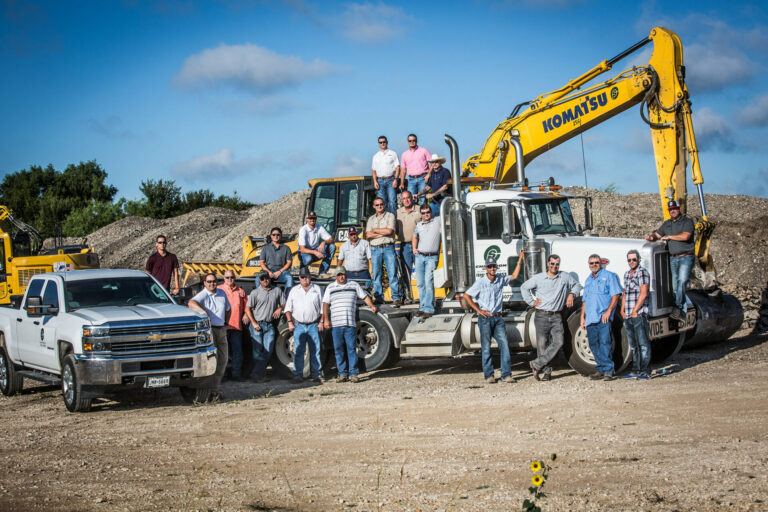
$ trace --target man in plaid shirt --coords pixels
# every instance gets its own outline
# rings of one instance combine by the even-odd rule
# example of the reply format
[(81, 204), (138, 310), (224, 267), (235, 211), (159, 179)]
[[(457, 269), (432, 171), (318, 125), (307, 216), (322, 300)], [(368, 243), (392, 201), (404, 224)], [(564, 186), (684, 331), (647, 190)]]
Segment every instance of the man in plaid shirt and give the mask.
[(629, 269), (624, 275), (624, 292), (622, 298), (621, 312), (627, 337), (633, 356), (633, 370), (623, 378), (630, 379), (646, 380), (650, 378), (650, 368), (651, 350), (649, 334), (648, 301), (650, 278), (649, 272), (639, 265), (640, 259), (639, 252), (633, 249), (627, 253), (627, 258)]

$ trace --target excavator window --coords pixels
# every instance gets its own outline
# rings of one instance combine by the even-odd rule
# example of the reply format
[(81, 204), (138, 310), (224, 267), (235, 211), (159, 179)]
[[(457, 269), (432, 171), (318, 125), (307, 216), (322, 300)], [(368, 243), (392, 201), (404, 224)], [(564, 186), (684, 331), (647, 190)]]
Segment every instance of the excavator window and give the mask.
[(371, 185), (370, 190), (365, 187), (363, 182), (358, 180), (350, 181), (344, 181), (319, 183), (314, 187), (310, 200), (309, 210), (315, 211), (318, 217), (317, 222), (328, 230), (335, 238), (339, 229), (343, 241), (343, 229), (352, 226), (360, 226), (364, 224), (367, 212), (373, 210), (372, 203), (376, 192)]
[(316, 185), (314, 192), (313, 205), (309, 208), (315, 211), (318, 217), (317, 222), (324, 227), (330, 234), (334, 234), (336, 226), (335, 214), (336, 198), (336, 183), (323, 183)]
[(5, 249), (4, 244), (2, 239), (0, 239), (0, 275), (2, 275), (2, 279), (0, 281), (5, 281), (6, 267), (5, 253)]
[(24, 232), (12, 232), (11, 235), (13, 253), (14, 257), (24, 257), (32, 255), (31, 246), (31, 239), (28, 233)]
[(339, 194), (339, 225), (359, 225), (359, 210), (358, 206), (359, 198), (359, 188), (357, 182), (341, 182)]

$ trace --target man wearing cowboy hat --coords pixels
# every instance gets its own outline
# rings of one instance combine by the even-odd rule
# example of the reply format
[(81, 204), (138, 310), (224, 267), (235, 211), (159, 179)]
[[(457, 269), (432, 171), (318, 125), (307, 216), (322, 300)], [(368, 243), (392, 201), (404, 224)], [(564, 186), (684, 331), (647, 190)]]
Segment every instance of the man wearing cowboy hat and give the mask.
[(440, 215), (440, 204), (448, 193), (448, 182), (451, 178), (451, 171), (441, 165), (446, 162), (446, 157), (440, 157), (436, 154), (432, 154), (429, 161), (430, 167), (426, 179), (427, 188), (423, 192), (432, 210), (433, 216), (436, 217)]
[(677, 201), (671, 200), (666, 204), (670, 217), (656, 231), (646, 237), (647, 242), (659, 239), (668, 243), (668, 249), (670, 256), (670, 266), (676, 307), (669, 316), (679, 321), (684, 321), (687, 307), (685, 293), (694, 261), (695, 249), (694, 234), (695, 228), (694, 223), (691, 219), (680, 212), (680, 206)]

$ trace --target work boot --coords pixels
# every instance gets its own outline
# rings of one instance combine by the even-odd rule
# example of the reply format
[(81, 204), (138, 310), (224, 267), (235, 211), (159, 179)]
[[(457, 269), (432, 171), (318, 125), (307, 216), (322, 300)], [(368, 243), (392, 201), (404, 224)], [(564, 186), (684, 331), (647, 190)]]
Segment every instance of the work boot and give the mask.
[(541, 375), (541, 380), (544, 381), (550, 381), (551, 379), (551, 373), (543, 373), (545, 374)]
[(589, 375), (589, 378), (592, 380), (602, 380), (604, 376), (604, 375), (599, 372), (595, 372), (595, 373)]
[(293, 383), (295, 383), (299, 384), (304, 382), (304, 379), (300, 377), (296, 376), (294, 376), (292, 380)]
[(515, 383), (516, 381), (516, 379), (515, 378), (511, 376), (506, 376), (508, 377), (505, 377), (501, 380), (505, 383)]
[(496, 383), (496, 379), (494, 376), (490, 376), (485, 379), (485, 382), (489, 384), (494, 384)]
[(346, 376), (343, 376), (341, 375), (336, 378), (336, 383), (341, 383), (346, 382), (350, 379)]
[(533, 363), (533, 361), (529, 361), (529, 365), (530, 367), (534, 378), (538, 381), (540, 380), (539, 370), (536, 369)]
[(358, 375), (354, 375), (349, 378), (349, 381), (353, 383), (359, 383), (361, 380), (359, 376)]
[(603, 376), (603, 380), (606, 381), (611, 381), (615, 379), (614, 375), (610, 374), (606, 374)]

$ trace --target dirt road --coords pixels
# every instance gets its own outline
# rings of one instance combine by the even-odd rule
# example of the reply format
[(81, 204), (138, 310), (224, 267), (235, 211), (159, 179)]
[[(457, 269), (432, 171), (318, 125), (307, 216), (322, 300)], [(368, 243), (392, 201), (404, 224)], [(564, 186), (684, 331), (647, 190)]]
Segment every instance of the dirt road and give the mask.
[(67, 414), (57, 389), (27, 382), (24, 395), (0, 399), (0, 510), (275, 510), (282, 511), (519, 510), (532, 476), (528, 463), (556, 452), (558, 456), (546, 487), (545, 510), (768, 510), (768, 337), (741, 333), (728, 342), (678, 355), (667, 367), (674, 373), (648, 381), (592, 382), (562, 367), (550, 383), (538, 383), (529, 375), (525, 354), (512, 358), (519, 383), (484, 385), (477, 356), (403, 363), (398, 368), (376, 372), (359, 384), (296, 385), (280, 379), (264, 384), (226, 382), (227, 402), (195, 407), (184, 406), (174, 389), (132, 397), (129, 401), (101, 401), (90, 414)]

